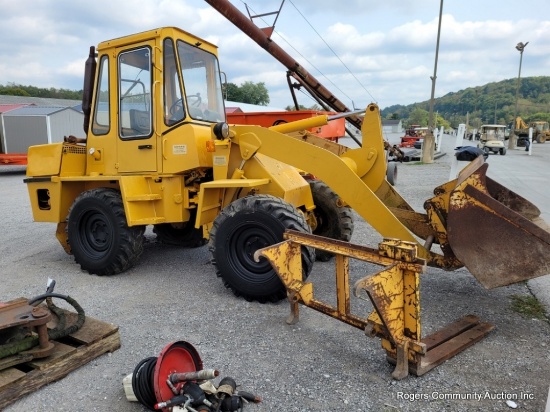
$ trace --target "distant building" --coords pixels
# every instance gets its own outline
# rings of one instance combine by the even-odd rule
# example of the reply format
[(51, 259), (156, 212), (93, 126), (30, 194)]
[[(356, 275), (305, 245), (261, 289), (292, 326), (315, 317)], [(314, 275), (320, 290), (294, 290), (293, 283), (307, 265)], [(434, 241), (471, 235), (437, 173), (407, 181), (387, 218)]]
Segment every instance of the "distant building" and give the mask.
[(226, 106), (225, 109), (226, 114), (243, 113), (243, 111), (239, 108), (241, 107), (232, 107)]
[(400, 133), (403, 131), (402, 124), (402, 120), (397, 120), (391, 119), (393, 120), (382, 120), (382, 123), (383, 133)]
[(4, 145), (3, 140), (3, 128), (4, 130), (3, 123), (3, 118), (2, 114), (23, 107), (27, 106), (29, 104), (19, 103), (3, 103), (5, 104), (0, 103), (0, 154), (5, 153)]
[(25, 105), (48, 106), (52, 106), (75, 107), (82, 104), (81, 100), (62, 99), (46, 98), (34, 97), (22, 96), (0, 95), (0, 105), (7, 104), (20, 104)]
[(229, 101), (225, 101), (226, 113), (230, 113), (229, 108), (234, 113), (239, 111), (248, 113), (253, 112), (278, 112), (285, 111), (285, 109), (275, 107), (256, 105), (238, 102)]
[(2, 148), (5, 154), (23, 153), (27, 153), (29, 146), (43, 144), (58, 142), (62, 142), (64, 137), (71, 134), (78, 135), (83, 135), (83, 126), (84, 114), (81, 112), (70, 107), (56, 106), (24, 106), (1, 114), (2, 120), (2, 129), (1, 133), (2, 141)]

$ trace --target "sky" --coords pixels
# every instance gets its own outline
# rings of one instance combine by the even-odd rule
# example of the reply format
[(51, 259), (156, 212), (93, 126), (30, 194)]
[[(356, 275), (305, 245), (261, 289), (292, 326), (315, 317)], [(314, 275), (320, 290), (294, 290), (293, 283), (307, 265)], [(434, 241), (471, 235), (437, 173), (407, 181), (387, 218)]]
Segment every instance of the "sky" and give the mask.
[[(92, 2), (77, 0), (0, 0), (0, 85), (11, 83), (47, 88), (82, 89), (84, 65), (90, 47), (102, 41), (163, 26), (179, 27), (217, 45), (219, 49), (220, 66), (228, 81), (240, 85), (246, 81), (263, 82), (269, 91), (270, 107), (283, 109), (293, 103), (286, 79), (286, 68), (203, 0), (96, 0)], [(430, 99), (434, 72), (438, 26), (441, 0), (286, 0), (278, 17), (272, 39), (348, 107), (364, 108), (373, 101), (383, 108), (397, 104), (406, 105)], [(505, 1), (501, 0), (444, 0), (435, 86), (435, 97), (492, 82), (517, 78), (520, 64), (520, 53), (515, 47), (518, 42), (527, 43), (521, 62), (521, 77), (550, 75), (550, 2), (546, 0)], [(282, 0), (245, 0), (251, 13), (257, 15), (278, 10)], [(273, 25), (274, 16), (265, 16), (264, 21), (255, 17), (254, 22), (261, 27)], [(299, 92), (298, 102), (308, 108), (316, 102)], [(244, 0), (230, 0), (232, 4), (248, 16)]]

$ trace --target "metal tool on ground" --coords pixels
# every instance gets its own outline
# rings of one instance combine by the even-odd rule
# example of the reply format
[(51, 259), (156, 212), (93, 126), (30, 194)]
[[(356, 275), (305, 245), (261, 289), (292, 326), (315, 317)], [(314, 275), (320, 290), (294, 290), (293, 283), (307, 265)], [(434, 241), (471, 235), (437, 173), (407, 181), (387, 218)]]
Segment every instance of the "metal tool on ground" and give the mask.
[[(85, 313), (81, 306), (71, 297), (53, 292), (56, 282), (50, 279), (45, 293), (28, 300), (22, 298), (3, 303), (0, 302), (0, 370), (36, 359), (50, 356), (54, 350), (53, 340), (62, 338), (78, 331), (82, 326), (85, 320)], [(64, 300), (72, 306), (77, 311), (77, 320), (71, 325), (66, 325), (66, 317), (63, 311), (53, 303), (52, 298), (58, 298)], [(52, 313), (58, 318), (57, 326), (49, 329), (47, 325), (52, 319)], [(46, 305), (41, 304), (46, 300)]]
[(234, 412), (243, 409), (246, 403), (260, 403), (262, 398), (245, 391), (238, 391), (234, 378), (226, 377), (221, 380), (217, 387), (210, 381), (218, 376), (219, 372), (214, 369), (202, 369), (202, 360), (193, 345), (185, 341), (176, 341), (165, 346), (158, 357), (150, 357), (139, 362), (131, 376), (131, 390), (125, 387), (127, 399), (138, 401), (152, 411), (159, 410), (167, 412), (176, 407), (183, 411), (195, 412), (199, 411), (206, 412)]

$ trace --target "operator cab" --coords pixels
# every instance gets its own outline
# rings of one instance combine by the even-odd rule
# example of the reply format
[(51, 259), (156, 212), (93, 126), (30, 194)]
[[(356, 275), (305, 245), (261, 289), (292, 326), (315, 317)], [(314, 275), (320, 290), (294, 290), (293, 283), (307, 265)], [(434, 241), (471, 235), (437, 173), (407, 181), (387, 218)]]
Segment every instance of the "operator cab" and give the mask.
[(92, 47), (86, 66), (83, 95), (84, 127), (87, 137), (88, 155), (86, 173), (109, 174), (152, 172), (177, 173), (201, 167), (211, 167), (211, 158), (201, 155), (206, 141), (212, 139), (213, 124), (225, 123), (225, 112), (216, 46), (185, 31), (172, 27), (166, 27), (103, 42), (98, 45), (97, 52)]
[[(154, 128), (154, 102), (158, 82), (162, 81), (165, 125), (171, 126), (183, 120), (214, 122), (225, 121), (225, 112), (221, 87), (219, 66), (214, 46), (175, 28), (164, 28), (102, 43), (98, 48), (99, 62), (98, 89), (96, 95), (93, 131), (97, 134), (106, 133), (110, 127), (109, 108), (114, 102), (118, 108), (119, 117), (118, 126), (120, 137), (144, 137), (150, 135)], [(85, 75), (83, 107), (90, 109), (96, 68), (94, 63), (93, 70), (87, 71)], [(157, 39), (147, 39), (149, 33), (154, 34)], [(111, 50), (115, 50), (116, 60), (111, 58)], [(118, 91), (118, 97), (115, 102), (115, 95), (113, 88)], [(155, 43), (162, 41), (162, 47), (158, 47)], [(114, 78), (118, 80), (116, 85), (112, 84)], [(90, 58), (95, 58), (91, 52)]]

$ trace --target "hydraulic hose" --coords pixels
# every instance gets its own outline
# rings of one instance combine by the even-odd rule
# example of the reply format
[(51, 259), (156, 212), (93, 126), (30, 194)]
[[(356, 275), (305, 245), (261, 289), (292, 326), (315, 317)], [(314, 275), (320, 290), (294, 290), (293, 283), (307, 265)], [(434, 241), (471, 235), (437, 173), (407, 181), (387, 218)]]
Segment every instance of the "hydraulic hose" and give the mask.
[[(85, 320), (85, 313), (82, 307), (74, 299), (69, 296), (51, 292), (47, 292), (31, 299), (27, 302), (31, 306), (36, 306), (46, 299), (48, 308), (59, 317), (59, 323), (57, 327), (48, 331), (48, 336), (49, 340), (54, 340), (62, 338), (78, 331), (82, 326)], [(17, 354), (30, 349), (39, 344), (39, 336), (33, 335), (11, 343), (5, 344), (0, 346), (0, 359)], [(78, 316), (76, 322), (68, 328), (65, 328), (66, 320), (65, 313), (58, 307), (53, 304), (50, 298), (57, 298), (65, 300), (68, 303), (76, 310)], [(48, 290), (54, 289), (51, 285)]]
[(157, 402), (153, 386), (153, 377), (154, 371), (157, 361), (157, 357), (148, 357), (139, 362), (135, 368), (132, 377), (132, 389), (139, 402), (150, 410), (155, 411), (155, 406)]

